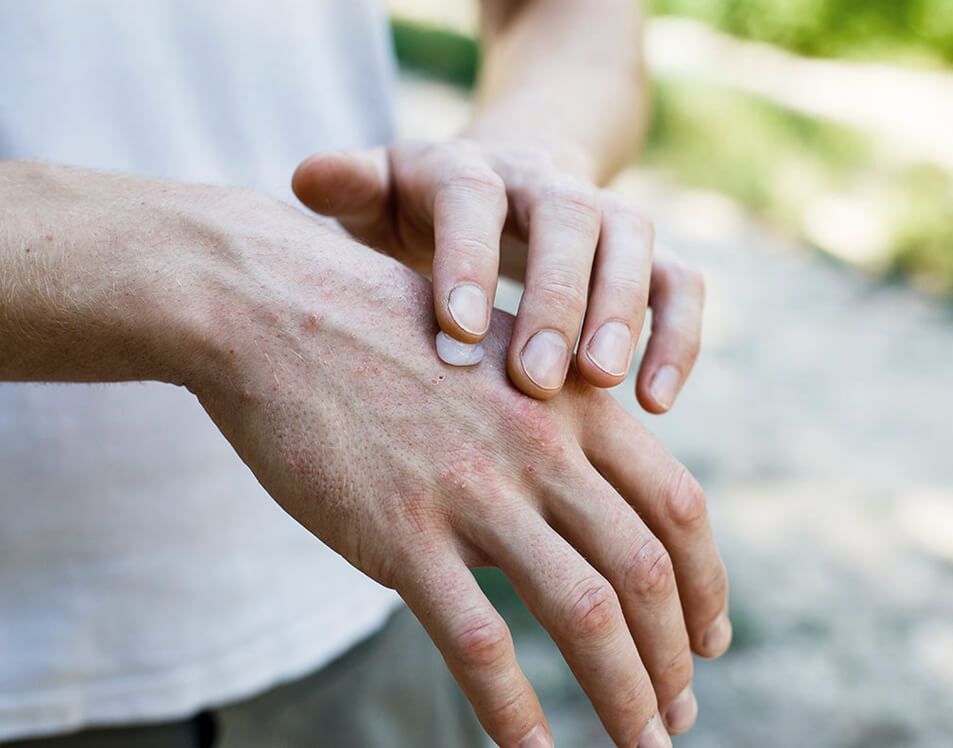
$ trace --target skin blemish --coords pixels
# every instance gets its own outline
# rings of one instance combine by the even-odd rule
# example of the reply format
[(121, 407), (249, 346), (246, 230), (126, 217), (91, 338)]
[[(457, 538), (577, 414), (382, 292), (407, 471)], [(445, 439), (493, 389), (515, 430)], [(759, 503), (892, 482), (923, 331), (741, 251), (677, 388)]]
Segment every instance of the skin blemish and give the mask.
[(312, 312), (306, 315), (302, 323), (303, 329), (310, 331), (315, 331), (319, 329), (321, 320), (320, 315), (314, 312)]

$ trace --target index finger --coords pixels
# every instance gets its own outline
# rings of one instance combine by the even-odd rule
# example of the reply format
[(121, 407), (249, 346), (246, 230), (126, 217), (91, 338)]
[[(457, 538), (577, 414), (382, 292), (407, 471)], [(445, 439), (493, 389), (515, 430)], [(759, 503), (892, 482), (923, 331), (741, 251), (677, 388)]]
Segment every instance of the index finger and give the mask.
[(499, 247), (507, 210), (507, 201), (502, 179), (485, 164), (472, 162), (460, 165), (446, 175), (441, 175), (434, 192), (432, 208), (434, 232), (433, 284), (436, 316), (440, 328), (450, 336), (465, 343), (477, 343), (486, 335), (499, 271)]

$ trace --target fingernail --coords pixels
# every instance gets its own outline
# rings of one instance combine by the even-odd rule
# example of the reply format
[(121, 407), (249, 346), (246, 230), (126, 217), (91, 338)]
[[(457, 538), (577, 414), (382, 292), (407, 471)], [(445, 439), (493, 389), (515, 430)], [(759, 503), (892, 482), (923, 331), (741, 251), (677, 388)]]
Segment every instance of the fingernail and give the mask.
[(600, 369), (608, 374), (615, 376), (625, 375), (627, 369), (632, 340), (632, 335), (627, 324), (617, 321), (610, 321), (600, 327), (591, 339), (587, 350), (587, 354), (591, 361)]
[(649, 722), (647, 727), (640, 737), (637, 748), (671, 748), (672, 744), (669, 736), (662, 723), (661, 717), (656, 713)]
[(521, 362), (525, 373), (536, 385), (543, 389), (557, 389), (564, 380), (569, 360), (569, 350), (563, 337), (557, 332), (550, 330), (543, 330), (535, 334), (526, 344), (521, 354)]
[(707, 655), (712, 656), (720, 655), (729, 647), (732, 637), (732, 627), (729, 619), (727, 613), (722, 613), (710, 626), (706, 632), (703, 639), (703, 647)]
[(697, 716), (697, 701), (690, 685), (680, 693), (667, 709), (665, 715), (665, 721), (670, 733), (679, 734), (689, 730), (693, 725)]
[(679, 389), (681, 378), (679, 371), (672, 365), (665, 365), (657, 371), (652, 380), (650, 387), (650, 394), (657, 404), (666, 410), (672, 407), (674, 401)]
[(519, 743), (519, 748), (552, 748), (553, 744), (550, 735), (543, 725), (536, 725)]
[(486, 295), (480, 287), (472, 283), (465, 283), (457, 286), (449, 293), (448, 304), (451, 317), (465, 331), (472, 334), (481, 334), (485, 332), (488, 326), (488, 304)]

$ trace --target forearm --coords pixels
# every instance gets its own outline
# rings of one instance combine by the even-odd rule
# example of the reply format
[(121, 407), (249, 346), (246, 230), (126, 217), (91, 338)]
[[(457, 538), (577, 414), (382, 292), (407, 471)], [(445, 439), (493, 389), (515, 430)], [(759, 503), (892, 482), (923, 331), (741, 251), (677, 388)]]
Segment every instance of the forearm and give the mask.
[(639, 143), (647, 119), (647, 100), (642, 47), (641, 16), (634, 0), (484, 0), (484, 59), (479, 80), (477, 109), (465, 135), (541, 146), (551, 152), (561, 165), (579, 175), (604, 183)]
[(198, 247), (213, 234), (203, 236), (193, 208), (207, 189), (25, 162), (0, 162), (0, 381), (107, 381), (180, 378), (186, 362), (201, 357), (203, 300), (195, 297), (196, 276), (202, 269)]

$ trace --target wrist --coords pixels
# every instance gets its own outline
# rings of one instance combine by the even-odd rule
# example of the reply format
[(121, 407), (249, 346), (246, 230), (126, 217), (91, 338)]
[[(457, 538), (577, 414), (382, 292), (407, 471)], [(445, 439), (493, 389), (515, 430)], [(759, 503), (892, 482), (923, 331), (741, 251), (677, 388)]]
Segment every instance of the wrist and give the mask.
[(294, 243), (307, 243), (311, 267), (301, 273), (321, 273), (328, 260), (328, 240), (332, 232), (288, 205), (266, 195), (243, 189), (205, 186), (186, 189), (162, 207), (159, 222), (164, 227), (162, 253), (170, 264), (176, 282), (153, 286), (151, 293), (159, 315), (151, 334), (161, 371), (158, 378), (199, 392), (225, 382), (237, 382), (242, 373), (238, 371), (249, 344), (253, 345), (276, 324), (285, 282), (278, 277), (293, 263)]
[(559, 134), (540, 131), (525, 133), (512, 126), (511, 120), (488, 110), (478, 116), (460, 133), (463, 138), (494, 149), (505, 149), (514, 153), (527, 154), (532, 158), (546, 161), (559, 170), (580, 179), (595, 181), (600, 171), (599, 164), (588, 148)]
[(165, 360), (170, 361), (169, 380), (187, 387), (205, 401), (235, 396), (269, 399), (294, 368), (305, 366), (315, 389), (332, 388), (339, 376), (334, 356), (370, 338), (395, 300), (405, 301), (423, 317), (433, 308), (427, 285), (416, 273), (354, 241), (335, 229), (280, 201), (255, 193), (231, 191), (226, 195), (216, 195), (198, 212), (185, 215), (183, 232), (189, 239), (189, 282), (167, 303), (171, 334), (163, 337)]

